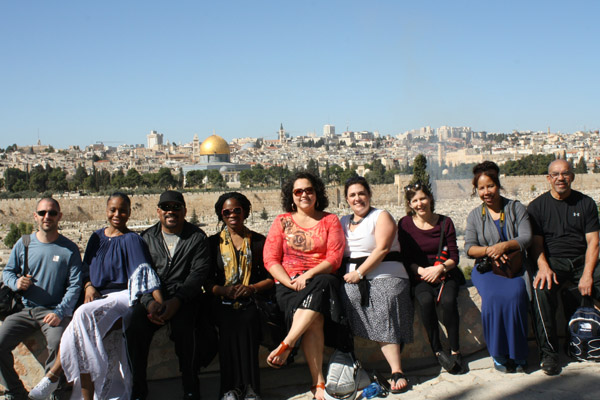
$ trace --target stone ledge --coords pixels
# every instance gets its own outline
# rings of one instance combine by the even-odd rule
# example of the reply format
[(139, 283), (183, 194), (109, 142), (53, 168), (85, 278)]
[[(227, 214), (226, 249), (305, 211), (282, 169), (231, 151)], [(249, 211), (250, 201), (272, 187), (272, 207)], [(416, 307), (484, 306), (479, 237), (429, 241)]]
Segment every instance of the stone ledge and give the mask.
[[(459, 302), (461, 349), (466, 356), (485, 348), (480, 317), (480, 310), (481, 304), (479, 295), (474, 287), (461, 288), (459, 295)], [(44, 375), (43, 364), (47, 356), (43, 335), (38, 331), (18, 346), (13, 352), (15, 360), (15, 367), (23, 382), (27, 388), (32, 388)], [(148, 380), (171, 378), (179, 375), (179, 368), (173, 345), (168, 336), (167, 328), (162, 328), (155, 334), (151, 347), (148, 363)], [(414, 342), (406, 346), (402, 356), (403, 364), (410, 369), (417, 368), (435, 363), (427, 338), (425, 331), (420, 321), (418, 310), (416, 310), (414, 324)], [(371, 365), (385, 362), (377, 344), (361, 338), (356, 338), (356, 356), (366, 364)], [(266, 367), (267, 349), (261, 347), (260, 351), (261, 367)], [(218, 356), (204, 371), (219, 371)], [(303, 357), (299, 354), (295, 361), (300, 363), (304, 362)], [(326, 363), (331, 352), (328, 348), (324, 358)]]

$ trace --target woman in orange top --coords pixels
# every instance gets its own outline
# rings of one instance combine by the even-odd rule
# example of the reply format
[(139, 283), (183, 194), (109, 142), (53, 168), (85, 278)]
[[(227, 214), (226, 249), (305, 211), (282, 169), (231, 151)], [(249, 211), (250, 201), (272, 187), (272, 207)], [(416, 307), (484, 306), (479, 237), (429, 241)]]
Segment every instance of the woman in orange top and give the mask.
[(313, 396), (318, 400), (324, 400), (325, 380), (322, 371), (323, 352), (325, 340), (324, 325), (331, 321), (336, 323), (341, 321), (342, 315), (341, 303), (337, 299), (340, 282), (333, 274), (340, 266), (345, 246), (344, 234), (337, 216), (323, 211), (329, 205), (323, 181), (308, 172), (298, 172), (282, 186), (282, 205), (287, 213), (277, 216), (269, 231), (264, 248), (264, 263), (266, 268), (277, 281), (276, 288), (277, 302), (284, 313), (289, 330), (283, 341), (267, 358), (267, 363), (271, 366), (277, 368), (285, 365), (290, 354), (299, 341), (311, 373)]

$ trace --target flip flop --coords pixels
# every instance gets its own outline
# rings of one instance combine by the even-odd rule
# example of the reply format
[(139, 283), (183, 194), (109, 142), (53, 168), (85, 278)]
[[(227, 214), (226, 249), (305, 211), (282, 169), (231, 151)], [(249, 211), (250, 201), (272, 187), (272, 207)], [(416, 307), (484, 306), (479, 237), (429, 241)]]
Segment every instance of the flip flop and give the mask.
[(313, 392), (313, 400), (316, 400), (316, 390), (319, 388), (325, 391), (325, 384), (326, 383), (322, 382), (315, 385), (311, 386), (310, 391)]
[(391, 380), (395, 383), (393, 384), (397, 384), (397, 381), (403, 379), (406, 381), (406, 385), (402, 389), (398, 389), (394, 390), (390, 388), (390, 392), (393, 394), (397, 394), (402, 393), (408, 390), (408, 381), (405, 376), (402, 372), (396, 372), (391, 374)]
[[(283, 341), (280, 343), (280, 347), (279, 349), (273, 356), (273, 358), (277, 357), (281, 355), (288, 350), (290, 346), (284, 342)], [(269, 366), (273, 368), (279, 369), (280, 368), (287, 364), (287, 356), (286, 359), (280, 364), (274, 363), (268, 359), (271, 357), (269, 356), (266, 361)], [(289, 353), (288, 356), (289, 358)]]

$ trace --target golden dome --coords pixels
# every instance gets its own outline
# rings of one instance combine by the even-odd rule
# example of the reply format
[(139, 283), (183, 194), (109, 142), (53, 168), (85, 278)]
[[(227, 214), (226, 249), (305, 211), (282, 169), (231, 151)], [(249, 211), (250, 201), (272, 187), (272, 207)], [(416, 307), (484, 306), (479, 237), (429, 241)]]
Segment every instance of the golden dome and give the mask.
[(214, 134), (204, 140), (200, 146), (200, 155), (228, 154), (230, 154), (229, 144), (222, 138), (219, 136)]

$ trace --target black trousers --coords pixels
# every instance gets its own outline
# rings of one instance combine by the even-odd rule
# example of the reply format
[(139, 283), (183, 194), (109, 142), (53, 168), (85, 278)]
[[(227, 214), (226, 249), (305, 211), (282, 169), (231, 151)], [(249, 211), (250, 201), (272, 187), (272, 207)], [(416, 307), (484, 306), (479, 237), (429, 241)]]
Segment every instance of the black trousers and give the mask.
[[(558, 307), (558, 292), (563, 283), (569, 281), (578, 286), (578, 284), (583, 272), (585, 264), (585, 254), (574, 259), (551, 257), (548, 260), (551, 268), (557, 276), (558, 285), (553, 283), (550, 290), (545, 286), (543, 290), (538, 289), (534, 289), (534, 296), (532, 304), (532, 310), (533, 324), (541, 360), (545, 357), (550, 357), (558, 361), (559, 343), (557, 334), (556, 317), (556, 311)], [(593, 283), (592, 296), (596, 299), (600, 299), (600, 269), (597, 264), (593, 275), (594, 285)]]
[[(200, 384), (198, 376), (199, 368), (197, 357), (195, 328), (198, 311), (198, 303), (184, 303), (172, 319), (167, 324), (170, 330), (170, 339), (174, 342), (176, 354), (178, 358), (180, 371), (182, 375), (183, 390), (185, 394), (192, 394), (192, 400), (200, 397)], [(133, 378), (132, 399), (145, 399), (148, 394), (146, 378), (147, 361), (150, 347), (154, 333), (162, 327), (149, 321), (147, 317), (147, 310), (143, 305), (138, 303), (134, 307), (129, 327), (126, 332), (128, 353), (131, 365)]]
[[(439, 290), (441, 284), (434, 285), (421, 281), (415, 287), (414, 291), (415, 301), (420, 305), (420, 316), (428, 336), (431, 348), (434, 354), (442, 351), (442, 345), (440, 339), (440, 332), (438, 322), (438, 316), (436, 310), (436, 302)], [(455, 351), (459, 351), (459, 318), (457, 300), (459, 285), (457, 281), (453, 279), (448, 279), (444, 286), (441, 297), (440, 302), (442, 310), (442, 321), (448, 333), (448, 338), (451, 350)]]

